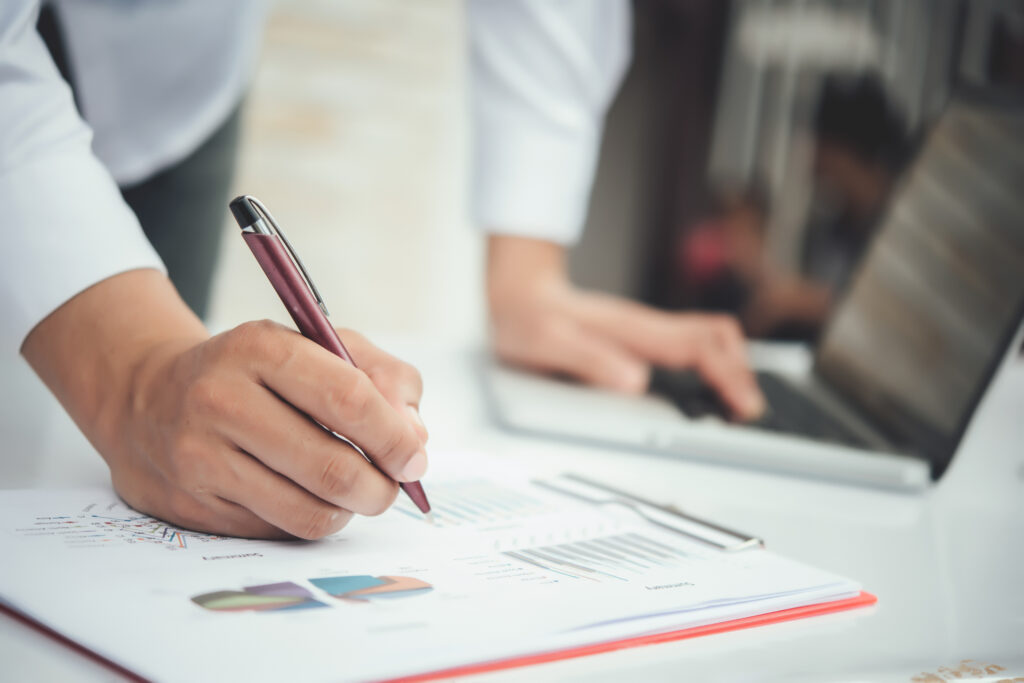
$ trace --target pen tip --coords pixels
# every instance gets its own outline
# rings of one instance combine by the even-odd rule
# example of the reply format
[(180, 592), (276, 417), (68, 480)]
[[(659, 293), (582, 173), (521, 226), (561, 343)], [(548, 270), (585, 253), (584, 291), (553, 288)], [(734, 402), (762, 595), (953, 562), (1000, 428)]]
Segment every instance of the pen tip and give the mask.
[(424, 514), (424, 518), (429, 524), (434, 525), (436, 524), (435, 521), (433, 514), (430, 512), (428, 512)]

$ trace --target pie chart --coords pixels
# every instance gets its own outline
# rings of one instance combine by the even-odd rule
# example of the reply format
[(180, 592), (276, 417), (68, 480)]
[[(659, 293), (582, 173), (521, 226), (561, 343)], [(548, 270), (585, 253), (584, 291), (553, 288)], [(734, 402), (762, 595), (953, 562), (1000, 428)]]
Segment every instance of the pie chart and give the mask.
[(400, 599), (428, 593), (434, 588), (430, 584), (412, 577), (396, 576), (353, 575), (315, 578), (309, 579), (312, 584), (336, 598), (350, 601), (365, 602)]
[(276, 583), (246, 587), (242, 590), (222, 590), (195, 596), (191, 599), (194, 603), (209, 610), (226, 612), (253, 611), (257, 612), (307, 609), (327, 606), (326, 604), (315, 600), (309, 591), (291, 582)]

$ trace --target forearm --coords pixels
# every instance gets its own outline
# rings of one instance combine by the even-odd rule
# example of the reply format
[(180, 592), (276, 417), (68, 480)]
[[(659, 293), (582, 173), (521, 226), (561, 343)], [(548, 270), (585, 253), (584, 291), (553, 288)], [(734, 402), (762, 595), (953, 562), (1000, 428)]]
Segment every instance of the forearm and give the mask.
[(561, 245), (550, 241), (510, 235), (490, 234), (487, 244), (486, 278), (488, 302), (491, 310), (511, 303), (525, 290), (557, 286), (568, 284), (568, 270), (566, 249)]
[(66, 302), (34, 327), (21, 346), (23, 355), (97, 449), (105, 455), (124, 439), (118, 425), (133, 411), (134, 389), (146, 367), (146, 361), (154, 356), (194, 345), (209, 337), (202, 324), (181, 300), (170, 281), (160, 272), (150, 269), (139, 269), (118, 274), (95, 284)]
[[(610, 312), (618, 316), (634, 315), (645, 308), (637, 302), (596, 291), (574, 289), (569, 277), (568, 256), (566, 247), (556, 242), (513, 235), (491, 234), (488, 240), (487, 265), (487, 298), (492, 318), (499, 322), (503, 315), (520, 308), (536, 307), (540, 302), (556, 303), (571, 306), (581, 321), (592, 321), (599, 329), (601, 317)], [(521, 314), (530, 314), (530, 310), (522, 310)]]

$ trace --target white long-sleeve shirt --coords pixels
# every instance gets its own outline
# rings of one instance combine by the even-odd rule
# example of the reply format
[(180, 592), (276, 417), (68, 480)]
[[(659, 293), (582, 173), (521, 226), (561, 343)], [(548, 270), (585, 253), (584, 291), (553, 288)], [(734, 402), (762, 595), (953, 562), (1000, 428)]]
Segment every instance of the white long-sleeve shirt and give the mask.
[(0, 350), (14, 354), (34, 326), (63, 303), (90, 286), (113, 275), (138, 268), (164, 268), (118, 191), (118, 184), (131, 185), (186, 157), (225, 120), (240, 99), (256, 59), (265, 6), (250, 0), (194, 0), (122, 2), (107, 0), (71, 0), (57, 2), (71, 69), (85, 122), (76, 111), (70, 89), (60, 76), (36, 29), (40, 0), (3, 0), (0, 4), (0, 266)]
[(59, 17), (82, 115), (94, 133), (93, 150), (121, 186), (134, 184), (188, 156), (227, 119), (242, 97), (253, 72), (258, 55), (267, 6), (266, 0), (132, 0), (52, 0)]
[(470, 192), (473, 221), (488, 231), (540, 238), (568, 245), (577, 240), (582, 230), (595, 168), (604, 117), (630, 60), (631, 14), (628, 0), (469, 0), (467, 20), (470, 40), (470, 89), (473, 161)]
[[(39, 0), (0, 1), (0, 227), (0, 349), (14, 353), (34, 326), (75, 294), (112, 275), (138, 268), (163, 268), (116, 187), (140, 181), (187, 156), (220, 125), (242, 96), (256, 60), (265, 4), (251, 0), (136, 0), (60, 0), (56, 1), (84, 122), (76, 112), (68, 86), (61, 79), (35, 29)], [(582, 226), (604, 114), (629, 59), (629, 12), (627, 0), (471, 0), (468, 4), (474, 144), (473, 200), (475, 221), (485, 229), (570, 243), (577, 238)]]
[(69, 88), (60, 77), (36, 29), (37, 2), (6, 0), (0, 4), (0, 222), (3, 238), (0, 247), (0, 339), (5, 353), (16, 353), (26, 335), (43, 318), (80, 291), (116, 273), (136, 268), (163, 268), (161, 263), (142, 233), (135, 216), (124, 203), (112, 176), (90, 150), (91, 132), (76, 114)]

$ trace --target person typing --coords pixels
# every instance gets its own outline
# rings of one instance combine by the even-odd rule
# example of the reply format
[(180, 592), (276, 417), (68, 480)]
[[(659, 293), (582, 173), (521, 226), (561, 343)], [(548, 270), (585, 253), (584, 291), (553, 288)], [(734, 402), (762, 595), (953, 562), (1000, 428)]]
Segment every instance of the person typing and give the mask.
[(731, 316), (661, 311), (629, 300), (581, 289), (569, 281), (566, 250), (579, 238), (594, 172), (603, 119), (630, 59), (630, 7), (624, 0), (574, 0), (556, 3), (532, 0), (472, 0), (468, 5), (470, 44), (474, 164), (472, 189), (474, 221), (489, 233), (486, 284), (495, 351), (505, 361), (539, 371), (568, 375), (589, 384), (628, 393), (643, 393), (649, 386), (652, 366), (695, 369), (739, 419), (755, 419), (764, 410), (764, 400), (748, 365), (740, 326)]

